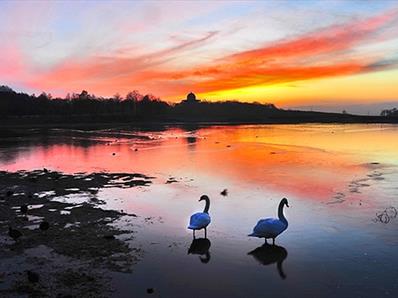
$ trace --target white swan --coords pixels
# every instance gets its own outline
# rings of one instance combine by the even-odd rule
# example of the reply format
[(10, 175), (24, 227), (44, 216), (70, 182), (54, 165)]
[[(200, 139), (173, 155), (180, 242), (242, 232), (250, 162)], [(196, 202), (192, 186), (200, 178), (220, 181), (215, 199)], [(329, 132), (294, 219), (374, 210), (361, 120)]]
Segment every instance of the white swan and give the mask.
[(288, 222), (283, 213), (283, 209), (285, 204), (288, 208), (289, 207), (287, 198), (283, 198), (280, 203), (278, 209), (278, 215), (279, 219), (272, 218), (260, 219), (254, 228), (252, 233), (247, 236), (262, 238), (265, 238), (266, 243), (268, 238), (273, 238), (273, 244), (275, 244), (275, 238), (280, 234), (288, 228)]
[(199, 201), (205, 200), (206, 204), (203, 212), (196, 213), (191, 216), (190, 219), (189, 226), (186, 228), (194, 230), (193, 231), (193, 235), (195, 238), (195, 230), (205, 229), (205, 239), (207, 236), (207, 226), (211, 223), (211, 219), (208, 213), (210, 205), (210, 201), (208, 196), (206, 195), (202, 195)]

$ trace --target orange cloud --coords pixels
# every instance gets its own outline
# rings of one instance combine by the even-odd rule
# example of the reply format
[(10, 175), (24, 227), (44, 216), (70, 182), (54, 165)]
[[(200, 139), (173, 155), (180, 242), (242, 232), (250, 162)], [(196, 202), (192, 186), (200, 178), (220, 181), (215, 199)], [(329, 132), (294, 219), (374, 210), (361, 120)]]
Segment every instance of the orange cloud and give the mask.
[[(336, 25), (289, 39), (282, 40), (276, 43), (218, 58), (211, 63), (194, 66), (188, 65), (182, 65), (177, 68), (169, 63), (178, 61), (178, 55), (183, 54), (192, 49), (201, 46), (217, 35), (217, 32), (208, 32), (205, 36), (179, 44), (173, 47), (153, 53), (128, 57), (93, 57), (83, 61), (66, 61), (31, 82), (31, 87), (50, 89), (54, 88), (78, 91), (84, 88), (96, 93), (100, 93), (109, 95), (118, 92), (124, 93), (133, 89), (139, 89), (145, 92), (149, 92), (168, 97), (183, 94), (188, 90), (194, 90), (199, 93), (226, 90), (258, 85), (267, 85), (319, 78), (341, 76), (380, 70), (391, 66), (377, 61), (388, 61), (388, 57), (373, 57), (356, 53), (356, 46), (371, 43), (382, 34), (383, 29), (397, 22), (398, 10), (395, 9), (373, 17)], [(379, 67), (369, 67), (375, 64)]]

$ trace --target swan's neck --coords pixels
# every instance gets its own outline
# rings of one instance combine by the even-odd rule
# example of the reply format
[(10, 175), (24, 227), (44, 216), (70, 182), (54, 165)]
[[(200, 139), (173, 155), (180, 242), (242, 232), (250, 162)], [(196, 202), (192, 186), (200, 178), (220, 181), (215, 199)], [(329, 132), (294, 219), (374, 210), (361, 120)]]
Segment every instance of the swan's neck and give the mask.
[(207, 197), (206, 200), (205, 198), (206, 204), (203, 212), (206, 213), (208, 213), (210, 205), (210, 201)]
[(280, 220), (286, 224), (288, 223), (286, 218), (285, 217), (283, 211), (284, 205), (282, 202), (279, 204), (278, 211), (278, 216)]

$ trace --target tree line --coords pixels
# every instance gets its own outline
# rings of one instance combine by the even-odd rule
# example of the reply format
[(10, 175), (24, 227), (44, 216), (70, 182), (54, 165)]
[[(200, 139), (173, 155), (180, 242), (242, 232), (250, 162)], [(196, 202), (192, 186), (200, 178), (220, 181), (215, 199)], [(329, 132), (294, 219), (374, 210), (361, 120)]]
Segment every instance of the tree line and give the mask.
[(155, 120), (188, 121), (192, 120), (199, 121), (227, 121), (231, 119), (241, 120), (259, 119), (263, 117), (265, 113), (278, 110), (273, 104), (243, 103), (235, 101), (229, 101), (213, 103), (204, 101), (192, 104), (188, 103), (170, 104), (151, 94), (144, 95), (136, 90), (129, 92), (123, 97), (119, 94), (109, 97), (99, 97), (84, 90), (80, 93), (67, 94), (64, 98), (54, 97), (50, 94), (43, 92), (38, 96), (34, 94), (30, 95), (22, 92), (16, 92), (7, 86), (0, 86), (0, 117), (10, 119), (30, 119), (37, 118), (58, 121), (102, 121)]
[(144, 95), (135, 90), (127, 93), (123, 98), (119, 93), (109, 97), (99, 97), (84, 90), (79, 93), (68, 94), (64, 97), (54, 97), (50, 94), (43, 92), (38, 96), (15, 91), (7, 86), (0, 86), (0, 123), (12, 124), (19, 123), (23, 124), (70, 123), (76, 124), (83, 123), (107, 123), (144, 121), (163, 122), (216, 122), (239, 123), (272, 123), (339, 122), (345, 123), (398, 122), (398, 112), (396, 108), (382, 111), (380, 116), (361, 116), (344, 113), (329, 113), (287, 110), (279, 109), (272, 104), (254, 103), (246, 103), (235, 101), (226, 101), (212, 102), (202, 101), (191, 103), (187, 101), (179, 103), (168, 103), (151, 94)]
[(25, 93), (19, 93), (6, 86), (0, 86), (0, 115), (4, 117), (17, 116), (47, 116), (52, 116), (56, 115), (60, 116), (77, 115), (123, 115), (136, 116), (152, 114), (159, 114), (164, 112), (170, 108), (169, 104), (150, 94), (143, 95), (137, 91), (129, 92), (124, 98), (118, 94), (110, 98), (98, 97), (84, 90), (80, 93), (67, 94), (65, 98), (54, 97), (50, 94), (44, 92), (37, 96), (35, 94), (29, 95)]

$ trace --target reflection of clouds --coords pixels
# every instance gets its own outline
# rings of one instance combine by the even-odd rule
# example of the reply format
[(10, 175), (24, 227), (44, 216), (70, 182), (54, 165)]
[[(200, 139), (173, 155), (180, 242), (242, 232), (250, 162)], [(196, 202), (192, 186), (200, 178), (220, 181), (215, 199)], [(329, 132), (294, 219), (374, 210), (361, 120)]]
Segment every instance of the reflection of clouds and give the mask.
[[(32, 151), (37, 151), (39, 149), (50, 150), (52, 146), (67, 146), (81, 148), (83, 149), (82, 153), (87, 156), (89, 148), (102, 143), (107, 143), (107, 141), (98, 137), (103, 133), (99, 132), (81, 131), (50, 129), (46, 129), (42, 130), (31, 130), (28, 135), (23, 136), (10, 139), (2, 139), (2, 147), (0, 150), (0, 162), (7, 164), (13, 163), (16, 160), (22, 155), (27, 154)], [(105, 137), (110, 133), (106, 132), (103, 137)]]
[[(350, 136), (350, 140), (346, 139), (346, 134), (328, 134), (331, 128), (338, 129), (338, 125), (322, 127), (302, 125), (292, 126), (223, 126), (201, 127), (194, 125), (184, 125), (177, 128), (168, 127), (166, 131), (158, 130), (157, 126), (147, 130), (131, 128), (87, 131), (62, 129), (58, 130), (30, 130), (23, 136), (5, 144), (1, 140), (1, 146), (9, 155), (0, 157), (8, 160), (11, 164), (6, 164), (0, 160), (0, 165), (9, 170), (30, 169), (45, 167), (71, 173), (78, 171), (99, 171), (122, 172), (135, 171), (148, 174), (163, 173), (176, 177), (213, 175), (232, 182), (246, 182), (260, 186), (266, 185), (271, 190), (308, 199), (339, 203), (353, 195), (357, 195), (356, 191), (365, 192), (367, 186), (379, 181), (381, 173), (385, 174), (385, 170), (380, 170), (383, 164), (357, 164), (349, 152), (355, 152), (357, 156), (362, 156), (364, 143), (374, 144), (368, 139), (368, 132)], [(384, 135), (377, 131), (377, 135), (371, 135), (378, 140), (377, 159), (381, 160), (391, 143), (396, 147), (395, 138), (391, 138), (391, 131)], [(349, 150), (340, 148), (340, 144), (350, 143)], [(319, 149), (308, 147), (309, 136), (312, 144)], [(367, 181), (361, 179), (353, 181), (353, 177), (368, 179)], [(364, 127), (350, 125), (346, 128)], [(47, 134), (44, 140), (40, 134)], [(376, 149), (371, 147), (365, 151)], [(48, 145), (43, 147), (43, 141)], [(18, 156), (14, 150), (19, 150)], [(232, 147), (226, 148), (229, 143)]]

